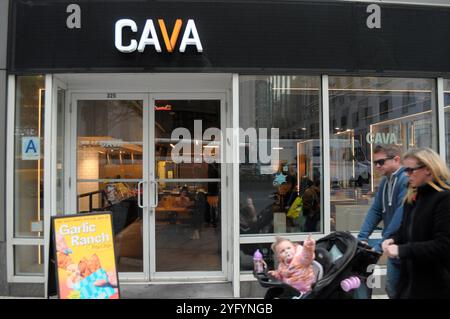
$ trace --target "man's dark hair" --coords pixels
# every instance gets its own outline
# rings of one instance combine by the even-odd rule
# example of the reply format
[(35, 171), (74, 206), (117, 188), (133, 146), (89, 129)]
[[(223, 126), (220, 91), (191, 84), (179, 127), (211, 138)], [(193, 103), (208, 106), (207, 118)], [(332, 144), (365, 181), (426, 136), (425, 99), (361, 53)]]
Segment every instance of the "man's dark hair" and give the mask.
[(381, 152), (385, 153), (387, 157), (392, 158), (393, 158), (396, 156), (397, 156), (401, 157), (402, 153), (402, 150), (399, 146), (392, 144), (388, 145), (376, 145), (373, 152), (374, 154), (381, 153)]

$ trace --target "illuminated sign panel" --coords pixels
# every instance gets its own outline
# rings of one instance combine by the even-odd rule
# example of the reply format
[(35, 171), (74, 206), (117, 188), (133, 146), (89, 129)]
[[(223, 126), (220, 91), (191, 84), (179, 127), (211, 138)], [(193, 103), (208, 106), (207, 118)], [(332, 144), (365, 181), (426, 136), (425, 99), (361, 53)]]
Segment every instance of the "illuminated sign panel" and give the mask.
[[(123, 28), (130, 28), (134, 33), (138, 32), (138, 27), (135, 21), (128, 19), (119, 19), (115, 25), (115, 47), (120, 51), (124, 53), (130, 53), (138, 50), (138, 52), (144, 52), (146, 46), (153, 46), (157, 52), (162, 52), (160, 42), (152, 19), (147, 19), (140, 38), (139, 43), (136, 39), (132, 39), (128, 45), (123, 45)], [(194, 45), (198, 53), (204, 51), (193, 19), (188, 19), (186, 27), (178, 51), (184, 53), (187, 45)], [(177, 19), (173, 30), (170, 39), (163, 19), (158, 19), (158, 23), (161, 31), (167, 52), (172, 53), (175, 48), (182, 24), (182, 19)]]

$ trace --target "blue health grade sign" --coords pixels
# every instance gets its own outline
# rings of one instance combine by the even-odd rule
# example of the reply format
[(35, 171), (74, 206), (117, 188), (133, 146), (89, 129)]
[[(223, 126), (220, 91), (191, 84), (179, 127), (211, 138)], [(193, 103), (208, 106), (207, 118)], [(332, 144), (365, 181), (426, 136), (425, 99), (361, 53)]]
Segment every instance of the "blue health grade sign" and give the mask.
[(22, 140), (22, 160), (39, 160), (40, 158), (40, 138), (38, 137), (23, 137)]

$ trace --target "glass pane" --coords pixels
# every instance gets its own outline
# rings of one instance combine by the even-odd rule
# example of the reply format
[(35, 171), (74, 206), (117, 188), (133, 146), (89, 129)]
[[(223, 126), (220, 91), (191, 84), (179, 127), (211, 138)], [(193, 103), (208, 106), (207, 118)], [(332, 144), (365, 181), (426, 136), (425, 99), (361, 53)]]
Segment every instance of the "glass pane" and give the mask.
[(264, 260), (267, 264), (268, 269), (271, 270), (275, 269), (275, 263), (276, 265), (275, 256), (271, 248), (271, 243), (262, 243), (260, 244), (240, 244), (240, 271), (253, 271), (253, 255), (258, 248), (262, 254)]
[(14, 264), (15, 268), (14, 271), (14, 275), (21, 276), (44, 276), (44, 251), (43, 246), (14, 246)]
[(446, 142), (447, 148), (446, 152), (447, 160), (447, 164), (450, 168), (450, 80), (444, 80), (444, 102), (445, 118)]
[(109, 180), (106, 181), (78, 182), (78, 212), (82, 213), (107, 210), (110, 206), (126, 200), (132, 199), (136, 200), (137, 196), (137, 182), (132, 182), (121, 180)]
[(43, 237), (43, 206), (44, 148), (44, 132), (45, 76), (16, 76), (15, 132), (14, 183), (14, 237)]
[(143, 272), (143, 239), (142, 208), (138, 207), (137, 196), (137, 182), (124, 182), (120, 180), (112, 180), (107, 182), (78, 182), (78, 202), (79, 212), (108, 211), (112, 213), (113, 230), (115, 238), (115, 248), (117, 260), (118, 272)]
[[(320, 94), (320, 77), (315, 77), (273, 75), (275, 76), (240, 76), (240, 126), (244, 131), (240, 132), (240, 151), (243, 155), (240, 160), (240, 234), (312, 232), (321, 232), (322, 222), (321, 187), (320, 183), (322, 167), (321, 145)], [(278, 138), (275, 134), (278, 129)]]
[[(434, 88), (436, 83), (432, 80), (424, 79), (389, 78), (366, 77), (329, 77), (330, 109), (330, 165), (331, 187), (331, 230), (359, 231), (360, 227), (373, 200), (382, 176), (377, 174), (372, 164), (372, 149), (379, 144), (389, 145), (394, 144), (400, 146), (404, 152), (411, 147), (432, 147), (436, 149), (437, 143), (434, 124), (432, 107), (435, 102)], [(382, 227), (380, 223), (378, 230)]]
[(221, 236), (220, 183), (215, 182), (193, 183), (159, 183), (158, 204), (155, 217), (156, 227), (156, 271), (221, 271)]
[(143, 104), (142, 100), (79, 100), (77, 111), (77, 175), (79, 180), (88, 179), (142, 179), (142, 168)]
[(65, 161), (64, 162), (65, 144), (65, 90), (58, 88), (57, 97), (57, 147), (56, 162), (57, 160), (56, 169), (56, 200), (57, 210), (56, 214), (59, 216), (64, 215), (65, 211), (65, 201), (64, 172), (65, 171), (64, 167)]
[(77, 174), (78, 178), (77, 189), (77, 202), (78, 212), (107, 211), (112, 211), (118, 272), (143, 272), (143, 234), (142, 209), (137, 206), (137, 184), (142, 179), (143, 127), (143, 100), (79, 100), (77, 111)]
[(158, 179), (215, 178), (220, 178), (220, 150), (221, 146), (220, 123), (220, 100), (155, 100), (155, 134), (156, 170)]

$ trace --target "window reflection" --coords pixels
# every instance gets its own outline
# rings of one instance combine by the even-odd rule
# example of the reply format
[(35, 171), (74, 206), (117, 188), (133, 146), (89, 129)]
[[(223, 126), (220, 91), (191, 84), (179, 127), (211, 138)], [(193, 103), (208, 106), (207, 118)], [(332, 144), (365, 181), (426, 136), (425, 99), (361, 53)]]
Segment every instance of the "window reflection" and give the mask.
[(176, 100), (155, 100), (155, 168), (158, 184), (158, 204), (155, 210), (156, 271), (161, 272), (184, 271), (222, 271), (220, 183), (221, 116), (219, 99), (178, 99)]
[(142, 209), (138, 205), (138, 183), (142, 177), (143, 129), (143, 105), (142, 100), (78, 100), (77, 109), (77, 207), (79, 213), (102, 211), (110, 211), (112, 216), (118, 272), (143, 272), (143, 228)]
[(16, 92), (14, 132), (14, 150), (15, 154), (14, 161), (14, 237), (43, 237), (43, 219), (44, 198), (43, 194), (44, 182), (44, 136), (45, 128), (44, 117), (45, 95), (45, 80), (44, 76), (16, 76)]
[(404, 151), (412, 147), (437, 147), (432, 108), (435, 102), (434, 89), (434, 81), (425, 79), (384, 78), (372, 77), (329, 77), (330, 128), (330, 166), (331, 188), (331, 230), (359, 231), (361, 225), (372, 202), (381, 178), (376, 173), (372, 164), (372, 152), (375, 145), (380, 144), (388, 145), (393, 144), (401, 146)]
[[(155, 135), (156, 171), (158, 179), (181, 179), (204, 178), (220, 178), (220, 160), (221, 138), (219, 130), (221, 126), (220, 119), (220, 100), (155, 100)], [(174, 161), (173, 153), (177, 154), (181, 160)], [(207, 134), (213, 130), (219, 134)], [(175, 133), (180, 131), (180, 135)]]
[[(240, 80), (240, 127), (245, 131), (255, 129), (258, 134), (257, 162), (253, 163), (251, 158), (255, 158), (255, 144), (241, 132), (241, 151), (245, 156), (245, 162), (240, 164), (240, 234), (316, 232), (321, 230), (321, 202), (320, 189), (321, 167), (320, 104), (319, 77), (287, 76), (242, 76)], [(260, 147), (266, 147), (271, 153), (278, 152), (278, 160), (267, 163), (261, 159)], [(273, 137), (273, 128), (278, 128), (279, 140)], [(267, 136), (261, 136), (260, 129), (267, 130)]]
[[(143, 150), (142, 143), (143, 139), (142, 120), (143, 113), (141, 100), (79, 100), (77, 110), (77, 169), (78, 179), (137, 179), (142, 178), (142, 154)], [(86, 191), (93, 191), (96, 189), (86, 189)]]
[(42, 276), (44, 272), (44, 246), (40, 245), (36, 246), (22, 245), (15, 245), (14, 248), (14, 275), (19, 276)]
[(222, 270), (221, 259), (221, 222), (220, 187), (218, 182), (185, 182), (181, 183), (167, 182), (164, 188), (159, 185), (158, 204), (155, 210), (156, 236), (156, 271), (218, 271)]

